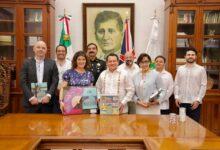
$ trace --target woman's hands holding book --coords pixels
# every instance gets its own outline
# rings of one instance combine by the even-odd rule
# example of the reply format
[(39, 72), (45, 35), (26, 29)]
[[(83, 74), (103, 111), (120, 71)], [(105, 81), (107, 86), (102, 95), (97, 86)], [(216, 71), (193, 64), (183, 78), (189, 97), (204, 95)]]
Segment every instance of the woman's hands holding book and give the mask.
[(144, 102), (143, 100), (139, 100), (138, 99), (137, 104), (145, 108), (147, 108), (151, 105), (150, 104), (149, 102)]
[(159, 100), (157, 99), (155, 99), (149, 102), (151, 106), (152, 105), (158, 105), (159, 104)]

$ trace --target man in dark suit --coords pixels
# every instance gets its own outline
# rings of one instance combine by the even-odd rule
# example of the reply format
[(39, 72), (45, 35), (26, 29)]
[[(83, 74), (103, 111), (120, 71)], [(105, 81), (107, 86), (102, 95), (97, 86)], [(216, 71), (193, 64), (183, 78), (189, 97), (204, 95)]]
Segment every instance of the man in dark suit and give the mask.
[[(23, 105), (27, 113), (52, 113), (55, 93), (58, 83), (59, 80), (58, 75), (58, 70), (55, 61), (50, 59), (45, 58), (47, 52), (47, 48), (46, 43), (42, 41), (39, 41), (34, 45), (33, 50), (35, 55), (34, 58), (29, 59), (25, 60), (25, 61), (21, 70), (20, 76), (21, 88), (22, 86), (24, 96)], [(39, 98), (39, 96), (35, 94), (34, 95), (33, 89), (30, 85), (37, 85), (42, 83), (46, 83), (46, 87), (45, 94)]]

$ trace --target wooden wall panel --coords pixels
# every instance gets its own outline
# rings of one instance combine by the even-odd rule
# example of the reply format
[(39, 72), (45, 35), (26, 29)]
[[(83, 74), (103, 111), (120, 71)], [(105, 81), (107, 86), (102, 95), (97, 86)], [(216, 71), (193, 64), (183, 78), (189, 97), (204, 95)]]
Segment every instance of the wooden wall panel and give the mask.
[(22, 104), (23, 97), (21, 93), (13, 93), (10, 95), (10, 99), (9, 112), (12, 113), (21, 113), (25, 112), (23, 107)]
[(203, 102), (202, 107), (201, 115), (201, 119), (200, 123), (211, 131), (219, 135), (220, 135), (220, 96), (209, 95), (207, 96), (206, 96)]

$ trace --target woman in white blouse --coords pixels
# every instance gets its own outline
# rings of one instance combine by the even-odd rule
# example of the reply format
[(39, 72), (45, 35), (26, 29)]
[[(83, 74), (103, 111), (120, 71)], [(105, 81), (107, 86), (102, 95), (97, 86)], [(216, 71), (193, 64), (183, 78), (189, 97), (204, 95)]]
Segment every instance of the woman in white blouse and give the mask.
[[(138, 58), (137, 63), (140, 67), (140, 71), (136, 74), (135, 75), (133, 79), (134, 79), (135, 92), (134, 99), (135, 103), (136, 101), (136, 113), (139, 114), (160, 114), (160, 102), (164, 95), (163, 84), (158, 72), (154, 70), (151, 70), (150, 67), (151, 59), (149, 55), (145, 53), (142, 53)], [(156, 97), (151, 100), (150, 99), (151, 96), (158, 91), (160, 91), (157, 97)]]

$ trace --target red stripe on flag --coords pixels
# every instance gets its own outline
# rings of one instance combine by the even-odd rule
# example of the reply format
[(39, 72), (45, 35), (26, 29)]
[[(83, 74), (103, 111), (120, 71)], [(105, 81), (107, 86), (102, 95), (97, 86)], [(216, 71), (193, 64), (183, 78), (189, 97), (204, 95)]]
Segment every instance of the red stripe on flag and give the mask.
[(126, 19), (126, 52), (129, 51), (129, 39), (128, 26), (128, 21)]
[(63, 17), (58, 20), (61, 21), (65, 18)]
[(69, 31), (69, 27), (68, 20), (70, 20), (66, 17), (65, 16), (65, 20), (67, 31), (68, 36), (70, 34)]
[(120, 54), (122, 55), (120, 55), (120, 59), (123, 63), (125, 60), (125, 55)]

